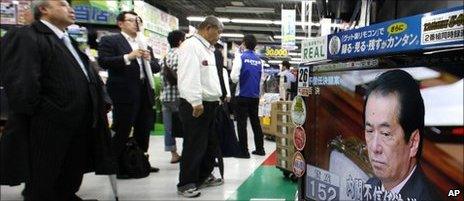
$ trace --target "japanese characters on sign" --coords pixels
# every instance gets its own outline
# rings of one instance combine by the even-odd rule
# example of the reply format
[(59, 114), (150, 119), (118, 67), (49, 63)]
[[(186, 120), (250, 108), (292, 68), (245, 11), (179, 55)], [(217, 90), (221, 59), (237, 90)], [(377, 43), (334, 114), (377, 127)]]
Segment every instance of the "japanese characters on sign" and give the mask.
[(305, 180), (306, 188), (305, 193), (306, 198), (317, 200), (328, 200), (326, 201), (335, 200), (339, 200), (340, 196), (340, 180), (339, 176), (330, 172), (311, 165), (307, 165), (306, 170), (307, 174)]
[(397, 52), (420, 48), (419, 40), (420, 42), (420, 31), (417, 26), (418, 22), (418, 17), (408, 17), (410, 18), (405, 18), (400, 21), (386, 22), (358, 29), (346, 31), (331, 35), (329, 35), (329, 59), (338, 59), (360, 57), (370, 55), (375, 55), (390, 52)]
[(421, 39), (421, 44), (424, 45), (446, 43), (446, 42), (463, 41), (464, 39), (464, 10), (458, 10), (456, 11), (434, 15), (424, 15), (421, 20), (421, 32), (422, 30)]
[(380, 61), (376, 58), (374, 59), (366, 59), (358, 61), (340, 62), (334, 63), (330, 63), (318, 65), (315, 65), (313, 69), (311, 69), (315, 72), (335, 71), (338, 70), (354, 69), (369, 68), (373, 68), (378, 66), (379, 62)]

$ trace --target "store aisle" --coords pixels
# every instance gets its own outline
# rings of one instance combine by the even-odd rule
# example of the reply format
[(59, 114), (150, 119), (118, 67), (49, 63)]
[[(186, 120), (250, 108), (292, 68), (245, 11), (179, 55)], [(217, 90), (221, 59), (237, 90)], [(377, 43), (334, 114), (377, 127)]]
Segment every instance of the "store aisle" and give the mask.
[[(261, 156), (251, 155), (250, 159), (225, 158), (225, 181), (224, 185), (217, 187), (203, 189), (201, 196), (195, 200), (215, 200), (240, 199), (253, 198), (253, 194), (247, 193), (247, 196), (237, 196), (237, 189), (245, 182), (246, 185), (240, 188), (242, 190), (256, 186), (260, 186), (260, 189), (271, 189), (277, 187), (275, 182), (281, 179), (283, 183), (278, 184), (279, 188), (286, 184), (288, 188), (292, 189), (292, 184), (285, 182), (281, 172), (273, 166), (269, 166), (258, 169), (265, 159), (269, 157), (275, 150), (275, 143), (270, 141), (265, 140), (264, 145), (267, 153), (266, 156)], [(178, 176), (179, 168), (178, 164), (170, 164), (170, 152), (164, 152), (163, 136), (151, 136), (150, 143), (150, 161), (153, 166), (160, 168), (160, 172), (156, 173), (152, 173), (149, 177), (141, 179), (118, 180), (119, 200), (182, 200), (187, 199), (177, 195), (176, 185), (178, 181)], [(84, 199), (114, 200), (108, 176), (97, 176), (92, 173), (85, 175), (81, 188), (78, 195)], [(23, 185), (14, 187), (2, 186), (1, 191), (1, 200), (22, 200), (20, 193), (23, 188)], [(248, 130), (249, 138), (249, 146), (252, 151), (254, 146), (251, 128), (249, 125)], [(182, 139), (177, 139), (178, 145), (182, 145)], [(216, 167), (214, 175), (220, 176)], [(269, 193), (269, 190), (257, 195), (263, 195), (262, 193)], [(252, 175), (257, 169), (260, 170)], [(290, 190), (290, 194), (295, 192)]]

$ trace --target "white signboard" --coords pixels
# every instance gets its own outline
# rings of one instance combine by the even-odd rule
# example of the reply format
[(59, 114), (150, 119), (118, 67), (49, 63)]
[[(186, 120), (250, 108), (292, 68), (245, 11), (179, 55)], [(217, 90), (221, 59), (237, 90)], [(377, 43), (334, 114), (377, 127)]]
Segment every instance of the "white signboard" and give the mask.
[(299, 67), (298, 70), (298, 91), (298, 95), (302, 96), (307, 97), (310, 95), (309, 90), (310, 92), (309, 79), (309, 67)]
[(340, 180), (339, 176), (330, 172), (311, 165), (307, 165), (305, 185), (306, 187), (306, 197), (310, 199), (324, 201), (339, 200), (340, 196)]
[(421, 45), (437, 44), (442, 43), (458, 41), (464, 40), (464, 23), (463, 25), (464, 17), (464, 10), (459, 10), (451, 12), (435, 15), (425, 15), (421, 20), (421, 32), (422, 30), (421, 39)]
[(327, 59), (327, 36), (322, 36), (320, 37), (308, 39), (303, 40), (301, 44), (301, 58), (302, 62), (311, 62), (323, 60)]
[(296, 32), (295, 28), (296, 22), (296, 14), (295, 10), (282, 9), (281, 13), (282, 19), (281, 29), (282, 37), (281, 42), (282, 40), (282, 48), (290, 50), (293, 50), (295, 47), (295, 40), (296, 40), (295, 36)]

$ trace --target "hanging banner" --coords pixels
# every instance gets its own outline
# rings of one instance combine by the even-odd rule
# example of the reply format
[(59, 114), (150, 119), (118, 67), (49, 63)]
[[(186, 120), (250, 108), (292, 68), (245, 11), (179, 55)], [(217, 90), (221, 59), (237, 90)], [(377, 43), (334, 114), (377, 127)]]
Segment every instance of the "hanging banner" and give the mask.
[(462, 5), (459, 7), (445, 9), (428, 13), (375, 24), (357, 29), (345, 31), (334, 34), (328, 35), (328, 59), (332, 60), (365, 57), (370, 57), (390, 53), (399, 53), (417, 51), (424, 49), (429, 49), (440, 48), (447, 45), (460, 45), (464, 44), (463, 29), (464, 14)]
[(76, 22), (82, 23), (103, 24), (116, 25), (116, 18), (120, 11), (118, 5), (118, 1), (111, 1), (89, 0), (72, 0), (72, 6), (75, 11)]
[(291, 50), (295, 49), (295, 34), (296, 14), (295, 10), (282, 9), (281, 13), (282, 17), (281, 31), (282, 37), (281, 42), (282, 40), (282, 48), (289, 50)]
[(179, 25), (177, 18), (164, 12), (149, 4), (142, 1), (134, 1), (134, 10), (142, 19), (144, 23), (144, 28), (148, 30), (156, 33), (163, 36), (167, 36), (169, 32), (178, 29)]

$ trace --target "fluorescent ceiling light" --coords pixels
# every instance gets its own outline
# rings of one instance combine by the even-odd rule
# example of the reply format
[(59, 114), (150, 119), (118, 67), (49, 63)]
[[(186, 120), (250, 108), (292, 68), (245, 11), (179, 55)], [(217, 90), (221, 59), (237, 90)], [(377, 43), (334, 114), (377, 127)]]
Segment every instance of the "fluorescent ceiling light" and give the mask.
[(301, 63), (301, 58), (291, 58), (291, 61), (300, 61)]
[(289, 52), (288, 55), (291, 56), (300, 56), (301, 54), (302, 53), (293, 52)]
[(275, 9), (273, 8), (255, 7), (245, 7), (231, 6), (228, 6), (224, 7), (217, 7), (215, 8), (215, 12), (224, 13), (260, 13), (258, 14), (265, 13), (275, 13)]
[[(309, 26), (320, 26), (320, 23), (316, 23), (308, 22), (302, 23), (301, 21), (297, 21), (296, 20), (295, 25), (300, 26), (306, 25)], [(274, 19), (273, 24), (277, 25), (281, 25), (283, 23), (279, 20), (275, 20)]]
[[(191, 16), (187, 17), (187, 20), (192, 21), (200, 22), (204, 21), (205, 17)], [(230, 19), (228, 18), (219, 18), (220, 21), (224, 23), (226, 23), (230, 22)]]
[[(301, 40), (308, 39), (308, 37), (298, 36), (296, 36), (295, 39), (297, 40)], [(274, 39), (282, 39), (282, 36), (278, 35), (274, 36)]]
[[(233, 18), (234, 19), (226, 18), (219, 18), (220, 21), (224, 23), (231, 23), (229, 22), (235, 23), (254, 24), (269, 24), (280, 25), (282, 24), (280, 20), (260, 19), (253, 19)], [(194, 16), (190, 16), (186, 18), (188, 19), (186, 20), (198, 22), (202, 22), (205, 18), (206, 17)], [(314, 26), (320, 26), (320, 23), (314, 23), (306, 22), (305, 25)], [(302, 26), (302, 23), (297, 21), (296, 24), (298, 26)], [(334, 27), (339, 25), (333, 25)], [(255, 13), (257, 12), (252, 12)]]
[(223, 33), (222, 32), (221, 37), (228, 37), (239, 38), (243, 38), (244, 36), (243, 34), (237, 33)]
[(271, 64), (279, 64), (283, 62), (280, 60), (268, 60), (268, 63)]
[(297, 61), (299, 62), (295, 61), (289, 61), (290, 64), (300, 64), (302, 62)]
[(246, 6), (242, 3), (244, 2), (236, 1), (231, 1), (230, 3), (234, 6)]
[(233, 23), (237, 23), (254, 24), (272, 24), (272, 21), (270, 20), (251, 19), (231, 19), (231, 22)]

